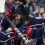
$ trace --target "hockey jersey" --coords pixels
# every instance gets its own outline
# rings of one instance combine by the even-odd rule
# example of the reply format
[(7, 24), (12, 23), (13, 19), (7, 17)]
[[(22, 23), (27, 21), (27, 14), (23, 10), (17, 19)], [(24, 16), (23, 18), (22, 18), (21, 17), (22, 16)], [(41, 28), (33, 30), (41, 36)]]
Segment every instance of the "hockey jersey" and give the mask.
[[(43, 28), (39, 28), (39, 29), (33, 29), (32, 31), (33, 31), (33, 34), (32, 33), (29, 36), (30, 30), (28, 29), (29, 27), (28, 26), (22, 26), (18, 28), (21, 33), (26, 34), (28, 33), (28, 36), (30, 38), (32, 37), (32, 38), (37, 38), (40, 39), (40, 42), (42, 38), (42, 35), (43, 35)], [(14, 38), (14, 33), (13, 32), (5, 32), (1, 30), (0, 32), (0, 35), (1, 37), (0, 37), (0, 44), (3, 45), (5, 43)], [(2, 25), (3, 29), (6, 29)], [(21, 37), (19, 38), (21, 40), (23, 39)], [(16, 33), (16, 36), (17, 36), (17, 33)], [(39, 44), (39, 41), (38, 44)], [(42, 44), (42, 41), (41, 44)], [(27, 31), (28, 30), (28, 32)], [(37, 31), (39, 31), (37, 32)], [(32, 36), (30, 37), (30, 36)], [(0, 25), (1, 26), (1, 25)], [(28, 32), (29, 32), (29, 33)], [(1, 35), (2, 35), (2, 36)]]

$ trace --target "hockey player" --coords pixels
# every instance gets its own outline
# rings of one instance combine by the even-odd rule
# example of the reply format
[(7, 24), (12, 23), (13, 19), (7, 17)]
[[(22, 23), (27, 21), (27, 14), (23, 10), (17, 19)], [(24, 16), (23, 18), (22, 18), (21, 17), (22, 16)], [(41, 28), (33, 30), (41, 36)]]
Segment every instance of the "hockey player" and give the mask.
[[(26, 10), (27, 16), (26, 20), (24, 24), (26, 26), (37, 29), (38, 28), (42, 28), (43, 20), (42, 18), (33, 18), (29, 17), (29, 9), (26, 5), (25, 11)], [(9, 11), (7, 11), (6, 15), (8, 15), (6, 16), (12, 20), (14, 19), (12, 14), (14, 13), (12, 12), (15, 12), (15, 16), (14, 14), (16, 22), (18, 22), (16, 26), (17, 26), (18, 29), (20, 26), (21, 26), (23, 17), (22, 12), (21, 12), (19, 7), (16, 8), (16, 10), (14, 6), (10, 8)], [(5, 29), (6, 30), (9, 26), (9, 24), (6, 20), (5, 18), (2, 23), (2, 25)], [(17, 39), (19, 37), (17, 34)], [(26, 9), (26, 8), (27, 8), (28, 9)], [(6, 23), (6, 24), (5, 25), (5, 23)], [(3, 31), (4, 31), (4, 30), (3, 29)], [(35, 38), (35, 37), (34, 36), (34, 38)], [(41, 41), (41, 40), (40, 39), (40, 41)]]

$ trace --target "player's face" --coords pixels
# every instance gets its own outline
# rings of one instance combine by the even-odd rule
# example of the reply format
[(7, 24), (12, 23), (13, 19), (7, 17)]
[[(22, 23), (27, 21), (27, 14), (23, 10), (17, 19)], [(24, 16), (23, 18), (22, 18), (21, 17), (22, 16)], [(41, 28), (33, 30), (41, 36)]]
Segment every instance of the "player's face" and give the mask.
[(20, 14), (15, 14), (16, 25), (17, 24), (19, 24), (21, 20), (21, 18)]

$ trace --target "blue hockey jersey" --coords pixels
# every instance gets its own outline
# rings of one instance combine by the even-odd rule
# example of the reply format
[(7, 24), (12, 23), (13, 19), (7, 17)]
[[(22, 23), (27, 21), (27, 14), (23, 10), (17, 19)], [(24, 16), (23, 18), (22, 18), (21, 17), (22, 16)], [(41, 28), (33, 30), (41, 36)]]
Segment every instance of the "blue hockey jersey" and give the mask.
[[(2, 26), (3, 28), (0, 28), (1, 29), (0, 35), (1, 37), (0, 37), (0, 41), (1, 43), (0, 44), (3, 44), (14, 38), (14, 33), (13, 32), (5, 32), (1, 30), (5, 30), (4, 26)], [(39, 28), (39, 29), (33, 29), (33, 34), (32, 34), (32, 38), (37, 38), (40, 39), (40, 42), (42, 38), (42, 35), (43, 35), (43, 28)], [(22, 26), (19, 29), (20, 32), (24, 34), (26, 34), (27, 30), (29, 27), (26, 26)], [(19, 39), (22, 40), (21, 36)], [(0, 24), (3, 22), (0, 19), (1, 23)], [(41, 42), (41, 43), (43, 43)], [(1, 26), (1, 25), (0, 26)], [(38, 32), (37, 32), (38, 31)], [(17, 34), (16, 34), (17, 35)], [(1, 35), (2, 35), (2, 36)]]

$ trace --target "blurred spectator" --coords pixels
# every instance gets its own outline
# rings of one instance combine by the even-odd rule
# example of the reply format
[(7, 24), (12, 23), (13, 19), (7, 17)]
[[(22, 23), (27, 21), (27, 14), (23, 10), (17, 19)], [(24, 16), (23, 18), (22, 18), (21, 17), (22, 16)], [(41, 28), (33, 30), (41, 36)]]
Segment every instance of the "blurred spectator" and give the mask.
[(32, 12), (38, 10), (38, 6), (36, 5), (34, 1), (30, 1), (29, 5), (30, 9), (30, 14), (32, 14)]
[(28, 7), (28, 3), (29, 4), (31, 0), (26, 0), (26, 4)]
[(11, 6), (15, 3), (15, 0), (6, 0), (5, 3), (5, 9), (8, 10), (9, 10)]
[(28, 3), (32, 0), (26, 0), (27, 4)]
[(42, 17), (42, 15), (44, 12), (45, 11), (43, 6), (41, 6), (39, 10), (39, 16)]
[(39, 10), (39, 13), (43, 13), (44, 11), (44, 7), (42, 5)]
[(20, 3), (19, 0), (18, 0), (14, 3), (19, 4)]
[(41, 6), (39, 10), (39, 16), (42, 17), (43, 17), (44, 21), (45, 24), (45, 10), (43, 6)]

